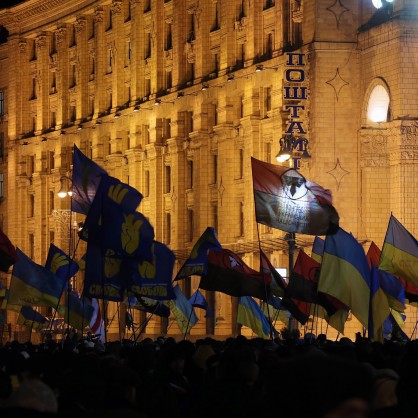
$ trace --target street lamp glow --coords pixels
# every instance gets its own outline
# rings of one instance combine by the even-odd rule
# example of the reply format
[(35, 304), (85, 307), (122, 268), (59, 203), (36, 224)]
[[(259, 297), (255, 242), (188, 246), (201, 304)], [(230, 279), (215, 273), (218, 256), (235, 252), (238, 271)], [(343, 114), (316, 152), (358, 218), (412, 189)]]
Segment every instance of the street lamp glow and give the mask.
[(58, 197), (61, 198), (65, 198), (67, 196), (67, 192), (63, 189), (61, 189), (58, 193)]

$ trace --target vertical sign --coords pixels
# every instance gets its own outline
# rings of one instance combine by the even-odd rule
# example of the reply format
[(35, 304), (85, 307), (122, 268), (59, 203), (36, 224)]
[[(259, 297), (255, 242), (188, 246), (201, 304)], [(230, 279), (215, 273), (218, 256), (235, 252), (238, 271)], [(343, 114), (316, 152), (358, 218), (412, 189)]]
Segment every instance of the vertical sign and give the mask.
[[(303, 102), (308, 99), (308, 88), (305, 84), (306, 75), (305, 66), (305, 54), (293, 52), (291, 53), (287, 53), (287, 58), (283, 91), (283, 97), (284, 101), (283, 106), (284, 110), (290, 112), (286, 128), (285, 134), (289, 135), (292, 134), (297, 138), (298, 135), (304, 135), (308, 132), (301, 119), (301, 114), (305, 109)], [(300, 168), (300, 156), (293, 157), (293, 166), (296, 170)], [(305, 151), (306, 143), (300, 141), (297, 146), (297, 151), (301, 153)]]

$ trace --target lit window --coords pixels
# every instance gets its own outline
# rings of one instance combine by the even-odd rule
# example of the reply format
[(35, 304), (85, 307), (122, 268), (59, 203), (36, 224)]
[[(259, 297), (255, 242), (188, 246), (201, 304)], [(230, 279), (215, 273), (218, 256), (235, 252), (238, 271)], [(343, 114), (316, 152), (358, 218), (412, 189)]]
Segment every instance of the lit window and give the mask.
[(381, 85), (377, 85), (372, 91), (369, 98), (367, 110), (367, 119), (373, 122), (377, 123), (386, 122), (388, 118), (388, 113), (389, 109), (390, 99), (389, 95), (386, 89)]

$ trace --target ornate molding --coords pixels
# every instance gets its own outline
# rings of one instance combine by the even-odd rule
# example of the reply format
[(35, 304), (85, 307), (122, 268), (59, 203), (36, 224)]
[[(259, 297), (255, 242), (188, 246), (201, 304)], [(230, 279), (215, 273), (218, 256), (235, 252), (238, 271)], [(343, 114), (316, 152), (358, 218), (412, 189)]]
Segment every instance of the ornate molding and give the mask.
[(104, 17), (104, 12), (102, 7), (98, 7), (94, 10), (94, 14), (93, 17), (94, 23), (103, 23)]
[(26, 40), (20, 40), (19, 43), (19, 52), (22, 53), (26, 53), (27, 49), (27, 44)]
[(122, 1), (120, 0), (113, 0), (112, 4), (111, 5), (111, 10), (112, 14), (121, 14), (122, 12)]
[(45, 35), (39, 35), (35, 40), (35, 44), (37, 49), (42, 49), (46, 47), (47, 41), (47, 36)]
[(57, 45), (61, 45), (62, 43), (65, 39), (67, 31), (67, 28), (65, 27), (60, 27), (62, 28), (58, 28), (55, 32), (56, 40)]
[(365, 134), (360, 136), (361, 152), (361, 167), (384, 167), (389, 165), (389, 155), (387, 150), (388, 140), (387, 142), (388, 137), (378, 132), (377, 133)]
[(193, 43), (189, 42), (186, 42), (185, 46), (185, 50), (186, 58), (188, 63), (194, 63), (195, 61), (195, 54), (194, 47)]
[(76, 21), (74, 27), (75, 25), (75, 30), (77, 34), (81, 34), (86, 29), (87, 25), (87, 19), (84, 17), (78, 17)]
[(291, 11), (292, 21), (295, 23), (302, 23), (303, 17), (303, 4), (301, 0), (293, 0), (291, 4)]

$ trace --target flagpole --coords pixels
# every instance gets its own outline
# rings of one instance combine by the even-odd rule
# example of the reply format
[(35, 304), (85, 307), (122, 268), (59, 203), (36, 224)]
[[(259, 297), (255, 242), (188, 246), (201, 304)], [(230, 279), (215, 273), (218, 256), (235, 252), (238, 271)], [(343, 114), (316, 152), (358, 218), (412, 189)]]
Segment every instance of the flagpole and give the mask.
[[(290, 231), (287, 235), (288, 249), (289, 254), (288, 258), (289, 264), (289, 271), (288, 280), (289, 280), (293, 272), (294, 260), (294, 252), (296, 247), (295, 243), (296, 239), (295, 233)], [(293, 329), (297, 329), (297, 325), (295, 324), (295, 320), (292, 315), (291, 317), (290, 315), (289, 322), (289, 331), (293, 331)]]
[(200, 282), (199, 280), (199, 285), (195, 293), (194, 301), (193, 301), (189, 316), (188, 321), (187, 323), (185, 332), (184, 337), (183, 339), (186, 340), (187, 333), (193, 311), (193, 305), (196, 301), (197, 295), (198, 290), (199, 292), (200, 286)]
[[(268, 301), (269, 299), (268, 295), (266, 282), (264, 276), (262, 260), (262, 253), (261, 242), (260, 237), (259, 226), (258, 222), (256, 222), (257, 234), (259, 246), (259, 254), (260, 270), (263, 274), (263, 280), (265, 295), (267, 305), (268, 305)], [(267, 306), (268, 321), (269, 321), (270, 329), (270, 337), (272, 341), (274, 340), (273, 331), (273, 325), (271, 320), (270, 311)]]
[(128, 292), (128, 302), (129, 312), (132, 318), (132, 331), (134, 342), (136, 339), (135, 331), (134, 320), (134, 316), (132, 312), (132, 309), (130, 300), (131, 296), (130, 292)]
[(152, 318), (158, 307), (158, 304), (156, 304), (156, 306), (154, 310), (146, 320), (145, 320), (143, 324), (141, 324), (141, 328), (139, 333), (134, 342), (136, 343), (137, 341), (145, 330), (149, 322)]
[(311, 333), (313, 334), (313, 331), (315, 319), (315, 314), (317, 307), (317, 306), (318, 305), (314, 304), (313, 316), (312, 321)]

